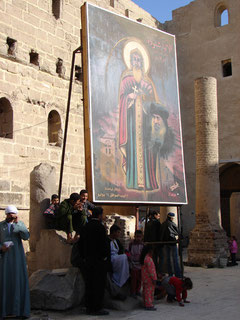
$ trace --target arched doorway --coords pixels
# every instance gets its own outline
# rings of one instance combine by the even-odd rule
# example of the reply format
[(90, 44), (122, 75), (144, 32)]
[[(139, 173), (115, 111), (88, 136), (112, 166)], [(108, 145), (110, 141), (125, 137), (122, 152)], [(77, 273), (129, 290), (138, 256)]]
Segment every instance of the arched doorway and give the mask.
[(50, 144), (61, 147), (62, 142), (62, 138), (61, 119), (59, 113), (55, 110), (53, 110), (49, 113), (48, 118), (48, 138), (49, 144)]
[(0, 137), (11, 139), (13, 138), (13, 110), (10, 102), (7, 98), (3, 97), (1, 97), (0, 100)]
[(220, 175), (220, 181), (221, 203), (221, 210), (222, 226), (226, 232), (228, 236), (232, 235), (236, 235), (237, 230), (239, 230), (240, 224), (238, 219), (240, 211), (240, 165), (237, 163), (228, 163), (221, 167), (219, 171)]

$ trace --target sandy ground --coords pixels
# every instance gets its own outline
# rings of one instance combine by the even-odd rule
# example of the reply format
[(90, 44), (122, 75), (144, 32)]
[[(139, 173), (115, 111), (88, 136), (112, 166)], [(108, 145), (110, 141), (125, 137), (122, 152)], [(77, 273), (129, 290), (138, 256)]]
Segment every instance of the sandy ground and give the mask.
[(74, 320), (81, 319), (116, 319), (147, 320), (151, 317), (151, 320), (186, 320), (184, 319), (195, 320), (201, 319), (208, 320), (235, 320), (240, 319), (240, 265), (232, 267), (208, 269), (202, 268), (185, 267), (185, 276), (192, 278), (194, 288), (189, 292), (188, 299), (192, 302), (180, 308), (177, 303), (168, 304), (165, 299), (156, 302), (157, 311), (146, 311), (140, 308), (133, 311), (126, 312), (109, 310), (111, 315), (101, 317), (85, 315), (83, 308), (78, 308), (64, 312), (57, 312), (33, 311), (31, 319), (40, 320), (47, 319), (51, 320), (56, 319)]

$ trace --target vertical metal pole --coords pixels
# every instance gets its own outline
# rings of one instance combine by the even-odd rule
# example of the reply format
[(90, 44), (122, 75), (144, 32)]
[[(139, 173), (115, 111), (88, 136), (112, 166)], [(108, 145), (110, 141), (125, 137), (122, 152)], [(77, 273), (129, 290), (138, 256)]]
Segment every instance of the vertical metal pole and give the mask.
[(59, 182), (59, 187), (58, 191), (59, 199), (60, 201), (61, 196), (62, 186), (63, 174), (65, 155), (66, 144), (68, 127), (69, 118), (70, 106), (71, 100), (72, 86), (74, 70), (75, 60), (75, 54), (79, 52), (81, 52), (82, 47), (80, 47), (73, 51), (71, 68), (70, 79), (68, 94), (67, 108), (66, 113), (65, 126), (63, 142), (62, 154), (61, 161), (60, 175)]
[(177, 206), (177, 217), (178, 221), (179, 237), (179, 251), (180, 263), (182, 275), (183, 278), (184, 272), (183, 258), (182, 253), (182, 235), (181, 218), (181, 206)]
[(149, 206), (148, 205), (146, 212), (145, 218), (144, 233), (144, 242), (145, 240), (145, 232), (148, 221), (149, 210)]
[(137, 207), (139, 206), (135, 207), (135, 213), (136, 219), (135, 230), (138, 230), (139, 228), (139, 207)]

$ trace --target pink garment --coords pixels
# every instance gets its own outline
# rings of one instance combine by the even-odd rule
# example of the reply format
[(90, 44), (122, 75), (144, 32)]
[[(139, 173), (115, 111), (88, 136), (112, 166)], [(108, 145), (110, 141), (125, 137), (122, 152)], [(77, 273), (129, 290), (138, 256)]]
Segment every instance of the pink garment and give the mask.
[(232, 240), (230, 244), (230, 252), (233, 253), (237, 253), (238, 249), (238, 246), (236, 240)]
[(55, 216), (55, 211), (56, 209), (54, 204), (51, 204), (44, 212), (44, 213), (42, 214), (47, 215)]
[(155, 285), (154, 285), (153, 281), (158, 279), (157, 278), (156, 271), (154, 263), (152, 258), (150, 255), (146, 255), (145, 259), (144, 260), (144, 264), (142, 267), (141, 274), (142, 274), (143, 294), (142, 293), (144, 305), (146, 307), (151, 307), (153, 306), (154, 294)]

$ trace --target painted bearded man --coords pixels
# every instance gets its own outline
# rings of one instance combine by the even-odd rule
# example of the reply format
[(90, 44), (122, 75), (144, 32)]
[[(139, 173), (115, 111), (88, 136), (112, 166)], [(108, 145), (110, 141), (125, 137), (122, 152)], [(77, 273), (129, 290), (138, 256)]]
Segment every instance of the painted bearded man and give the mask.
[(122, 166), (126, 176), (126, 186), (128, 189), (145, 190), (149, 191), (158, 189), (159, 185), (157, 180), (158, 164), (159, 159), (158, 155), (165, 142), (166, 135), (168, 131), (167, 119), (168, 117), (168, 112), (159, 102), (154, 84), (147, 74), (149, 67), (149, 57), (145, 48), (139, 41), (130, 41), (125, 44), (123, 52), (124, 61), (128, 69), (123, 73), (120, 84), (119, 105), (120, 110), (119, 121), (119, 145), (123, 158)]

